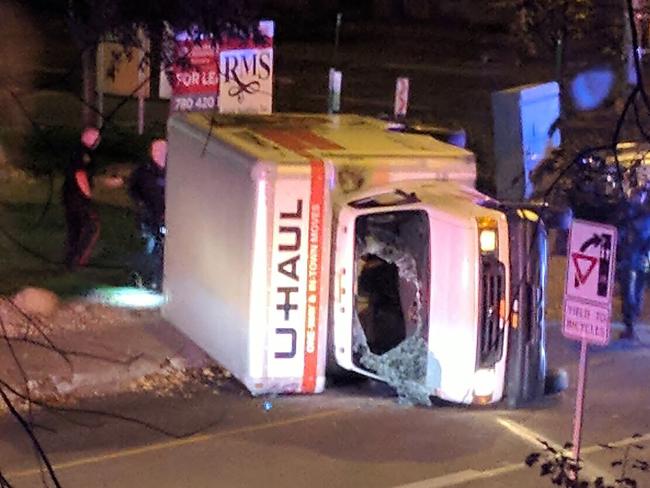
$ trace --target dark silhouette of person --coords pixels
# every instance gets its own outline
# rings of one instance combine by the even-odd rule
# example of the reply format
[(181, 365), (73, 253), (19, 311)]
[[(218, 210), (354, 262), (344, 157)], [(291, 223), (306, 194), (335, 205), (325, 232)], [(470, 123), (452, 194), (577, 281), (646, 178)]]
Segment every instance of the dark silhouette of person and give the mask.
[(87, 265), (98, 238), (100, 230), (100, 224), (98, 214), (92, 203), (92, 195), (94, 163), (93, 153), (99, 144), (101, 139), (99, 130), (90, 126), (83, 131), (79, 147), (75, 151), (65, 171), (65, 176), (62, 191), (62, 197), (65, 214), (67, 233), (65, 252), (65, 263), (67, 268), (72, 270)]
[(650, 210), (645, 208), (641, 210), (633, 207), (628, 209), (626, 217), (618, 227), (619, 236), (618, 243), (618, 252), (619, 260), (618, 273), (622, 302), (622, 312), (625, 329), (619, 338), (626, 339), (632, 339), (636, 338), (635, 328), (642, 310), (644, 290), (650, 264), (648, 260), (650, 251)]
[(162, 278), (164, 239), (165, 191), (165, 172), (167, 152), (167, 142), (162, 139), (156, 139), (151, 143), (149, 157), (133, 171), (129, 185), (129, 193), (134, 203), (136, 212), (137, 224), (144, 242), (144, 252), (140, 260), (139, 269), (143, 282), (154, 288), (160, 288)]

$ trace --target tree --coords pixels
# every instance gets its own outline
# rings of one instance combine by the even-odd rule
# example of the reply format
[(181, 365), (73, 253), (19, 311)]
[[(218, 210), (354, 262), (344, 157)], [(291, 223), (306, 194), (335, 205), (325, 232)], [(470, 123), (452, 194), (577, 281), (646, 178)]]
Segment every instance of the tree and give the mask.
[(83, 124), (91, 124), (95, 117), (93, 108), (95, 104), (95, 55), (98, 44), (106, 35), (111, 35), (126, 48), (142, 48), (142, 37), (137, 35), (139, 30), (152, 40), (151, 58), (146, 61), (159, 66), (163, 27), (165, 21), (176, 30), (189, 30), (195, 28), (199, 31), (219, 34), (240, 35), (249, 35), (254, 32), (258, 11), (256, 0), (97, 0), (69, 0), (67, 15), (70, 31), (80, 50), (83, 82), (82, 97), (84, 101), (82, 120)]
[(556, 79), (560, 88), (560, 96), (561, 108), (560, 123), (566, 118), (566, 85), (565, 80), (566, 74), (567, 54), (570, 42), (583, 39), (593, 24), (594, 14), (594, 0), (498, 0), (496, 4), (500, 8), (508, 10), (512, 17), (511, 32), (522, 56), (535, 57), (543, 53), (555, 55), (555, 69)]
[(542, 50), (553, 52), (560, 47), (566, 51), (566, 41), (580, 39), (585, 35), (593, 17), (594, 9), (593, 0), (499, 0), (498, 5), (502, 8), (510, 10), (513, 15), (514, 21), (511, 26), (512, 32), (524, 52), (529, 55), (535, 56)]
[(35, 68), (38, 64), (40, 55), (42, 51), (42, 39), (26, 11), (21, 4), (12, 0), (0, 0), (0, 40), (0, 87), (0, 111), (3, 117), (4, 137), (0, 141), (0, 167), (5, 160), (13, 159), (17, 156), (11, 153), (20, 145), (17, 141), (25, 136), (29, 123), (17, 101), (22, 94), (29, 91), (34, 82)]

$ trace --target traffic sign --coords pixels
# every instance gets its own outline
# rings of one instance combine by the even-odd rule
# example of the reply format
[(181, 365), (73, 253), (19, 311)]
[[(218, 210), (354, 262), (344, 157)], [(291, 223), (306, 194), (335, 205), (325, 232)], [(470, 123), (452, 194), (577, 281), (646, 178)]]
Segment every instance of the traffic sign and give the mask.
[(586, 221), (574, 220), (570, 230), (569, 247), (565, 287), (563, 333), (566, 337), (604, 346), (609, 342), (610, 332), (611, 301), (614, 282), (617, 231), (615, 227)]
[(577, 300), (566, 297), (564, 304), (564, 318), (563, 335), (568, 338), (578, 340), (586, 340), (590, 343), (603, 346), (608, 344), (610, 339), (610, 311), (600, 306)]
[(610, 335), (611, 302), (615, 268), (617, 232), (615, 227), (586, 221), (574, 220), (571, 225), (565, 286), (563, 324), (562, 332), (565, 337), (581, 341), (581, 350), (578, 371), (578, 382), (573, 429), (573, 453), (576, 463), (580, 458), (580, 451), (587, 369), (588, 344), (605, 345), (609, 343)]

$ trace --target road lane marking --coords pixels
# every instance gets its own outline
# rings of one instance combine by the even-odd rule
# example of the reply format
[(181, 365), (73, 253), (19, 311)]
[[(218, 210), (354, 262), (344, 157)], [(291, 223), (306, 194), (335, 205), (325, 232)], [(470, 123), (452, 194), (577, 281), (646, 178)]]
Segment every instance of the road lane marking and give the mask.
[[(57, 471), (92, 464), (163, 450), (174, 448), (181, 446), (200, 443), (216, 439), (242, 434), (261, 431), (334, 416), (350, 410), (344, 409), (335, 409), (304, 416), (297, 417), (261, 424), (246, 426), (212, 434), (204, 434), (196, 435), (186, 438), (152, 444), (136, 448), (132, 448), (99, 455), (86, 457), (71, 461), (53, 464), (53, 469)], [(41, 469), (33, 468), (20, 471), (4, 473), (7, 478), (18, 478), (41, 474)]]
[(563, 450), (563, 446), (555, 442), (547, 440), (545, 436), (509, 419), (498, 417), (495, 419), (499, 424), (517, 436), (536, 447), (544, 447), (541, 441), (542, 440), (546, 441), (549, 445), (551, 447), (559, 451)]
[[(463, 484), (508, 474), (519, 470), (530, 469), (523, 461), (508, 464), (495, 468), (483, 470), (468, 469), (394, 487), (395, 488), (447, 488)], [(543, 447), (540, 441), (544, 436), (511, 420), (497, 417), (497, 422), (501, 425), (536, 447)], [(630, 437), (609, 443), (610, 446), (617, 448), (650, 441), (650, 432), (635, 438)], [(604, 473), (591, 463), (585, 463), (584, 471), (590, 475), (600, 472), (609, 478), (613, 476), (608, 473)], [(582, 454), (592, 454), (607, 449), (597, 444), (583, 448)], [(546, 441), (556, 449), (562, 449), (560, 445), (551, 441)]]
[[(512, 420), (498, 417), (496, 419), (498, 423), (513, 433), (537, 448), (544, 447), (541, 440), (547, 442), (549, 446), (559, 452), (565, 451), (564, 447), (558, 443), (550, 440), (545, 436), (530, 429)], [(584, 459), (585, 450), (583, 448), (582, 453), (582, 472), (593, 478), (602, 477), (606, 478), (612, 475), (610, 472)]]
[(457, 472), (429, 479), (407, 484), (401, 485), (393, 488), (446, 488), (469, 482), (495, 477), (510, 473), (521, 469), (526, 466), (522, 463), (512, 463), (501, 467), (483, 471), (470, 469)]
[[(629, 445), (642, 443), (650, 441), (650, 433), (642, 435), (638, 437), (630, 437), (614, 442), (608, 444), (615, 448), (625, 447)], [(594, 445), (581, 450), (583, 453), (588, 454), (596, 452), (607, 449), (599, 445)]]
[[(625, 447), (629, 445), (642, 443), (650, 441), (650, 433), (640, 435), (639, 437), (629, 437), (614, 442), (610, 442), (608, 445), (615, 448)], [(497, 421), (504, 426), (511, 426), (515, 425), (519, 428), (519, 432), (525, 432), (529, 439), (533, 438), (536, 444), (541, 444), (536, 440), (543, 438), (543, 436), (534, 432), (511, 420), (501, 418), (497, 418)], [(590, 454), (608, 449), (599, 444), (595, 444), (581, 449), (581, 453)], [(548, 444), (557, 449), (560, 448), (558, 444), (554, 444), (550, 442)]]
[[(347, 412), (347, 409), (336, 409), (305, 416), (291, 418), (263, 424), (251, 425), (213, 434), (203, 434), (175, 440), (88, 457), (53, 465), (55, 470), (61, 470), (113, 460), (192, 444), (196, 444), (215, 439), (271, 429), (308, 421), (330, 417)], [(474, 481), (496, 477), (517, 471), (528, 467), (521, 461), (486, 470), (480, 470), (468, 469), (398, 486), (394, 488), (446, 488)], [(497, 418), (498, 423), (537, 447), (542, 446), (538, 439), (544, 437), (512, 420)], [(650, 441), (650, 432), (635, 438), (630, 437), (609, 443), (612, 447), (621, 447)], [(17, 478), (40, 475), (41, 471), (37, 468), (5, 473), (7, 478)], [(607, 449), (599, 445), (592, 445), (581, 450), (585, 454), (591, 454)], [(549, 442), (551, 446), (555, 447), (560, 445)]]

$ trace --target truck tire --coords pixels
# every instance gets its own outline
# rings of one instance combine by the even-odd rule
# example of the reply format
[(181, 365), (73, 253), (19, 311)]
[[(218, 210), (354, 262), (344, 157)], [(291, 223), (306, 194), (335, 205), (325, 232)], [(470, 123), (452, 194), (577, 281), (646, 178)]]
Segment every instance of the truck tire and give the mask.
[(547, 371), (545, 380), (545, 384), (544, 395), (551, 395), (559, 393), (567, 389), (569, 384), (569, 378), (568, 373), (565, 369), (561, 368), (552, 368)]

